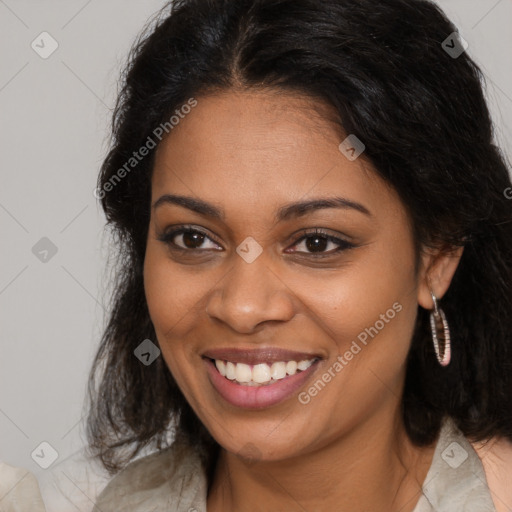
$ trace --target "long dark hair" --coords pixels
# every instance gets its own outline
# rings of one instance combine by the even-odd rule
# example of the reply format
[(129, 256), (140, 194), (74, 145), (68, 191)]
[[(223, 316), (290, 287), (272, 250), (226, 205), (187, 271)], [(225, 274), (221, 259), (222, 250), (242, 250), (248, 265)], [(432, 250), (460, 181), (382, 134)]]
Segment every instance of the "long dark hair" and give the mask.
[(102, 166), (96, 191), (113, 234), (117, 257), (113, 305), (90, 376), (90, 409), (87, 432), (91, 450), (112, 474), (134, 458), (142, 448), (159, 449), (168, 445), (173, 437), (199, 445), (207, 463), (218, 446), (192, 411), (161, 357), (148, 367), (134, 356), (134, 349), (146, 338), (158, 344), (146, 304), (142, 272), (149, 218), (154, 149), (147, 157), (131, 161), (134, 151), (159, 139), (156, 134), (173, 129), (169, 119), (193, 98), (200, 103), (201, 95), (223, 90), (274, 89), (297, 93), (328, 102), (336, 112), (345, 133), (355, 134), (366, 145), (365, 156), (400, 196), (413, 222), (417, 247), (465, 248), (451, 286), (441, 302), (451, 327), (453, 354), (451, 365), (441, 369), (433, 352), (427, 312), (420, 307), (408, 359), (402, 412), (407, 432), (414, 444), (423, 445), (435, 441), (443, 416), (450, 415), (465, 435), (479, 441), (500, 434), (512, 440), (512, 205), (504, 192), (511, 184), (504, 157), (493, 142), (492, 124), (483, 92), (481, 71), (465, 51), (457, 57), (442, 44), (457, 29), (433, 2), (420, 0), (174, 0), (144, 30), (130, 53), (113, 119), (111, 148)]

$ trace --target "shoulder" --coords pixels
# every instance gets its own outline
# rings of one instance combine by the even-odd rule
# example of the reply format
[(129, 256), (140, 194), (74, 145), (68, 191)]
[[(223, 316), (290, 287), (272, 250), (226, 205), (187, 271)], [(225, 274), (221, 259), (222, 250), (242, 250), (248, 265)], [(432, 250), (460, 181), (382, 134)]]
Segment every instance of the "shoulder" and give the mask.
[(512, 508), (512, 442), (504, 438), (495, 437), (486, 442), (471, 443), (477, 453), (483, 465), (487, 482), (495, 504), (497, 512), (509, 512)]
[(45, 512), (45, 507), (40, 492), (37, 480), (31, 472), (23, 468), (12, 466), (0, 461), (0, 510), (7, 512)]
[(84, 447), (57, 462), (38, 476), (39, 485), (44, 502), (49, 512), (69, 512), (70, 508), (86, 512), (92, 512), (93, 502), (111, 478), (98, 459), (88, 454), (86, 448)]
[(93, 512), (106, 512), (122, 510), (131, 511), (149, 511), (164, 505), (170, 505), (175, 499), (181, 502), (190, 501), (196, 497), (197, 493), (206, 488), (206, 477), (198, 454), (193, 447), (175, 442), (170, 447), (138, 459), (129, 464), (110, 481), (98, 498)]

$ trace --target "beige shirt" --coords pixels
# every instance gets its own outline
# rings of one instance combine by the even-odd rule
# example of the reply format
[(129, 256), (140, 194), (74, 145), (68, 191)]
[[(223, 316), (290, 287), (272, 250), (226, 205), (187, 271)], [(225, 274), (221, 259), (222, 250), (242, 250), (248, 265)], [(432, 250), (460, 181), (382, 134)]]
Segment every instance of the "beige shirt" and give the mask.
[[(130, 464), (111, 481), (99, 496), (94, 512), (114, 512), (120, 510), (134, 512), (168, 511), (173, 512), (206, 512), (207, 481), (197, 453), (193, 449), (182, 446), (174, 445), (168, 449), (142, 458)], [(486, 478), (482, 462), (470, 443), (457, 428), (452, 420), (447, 419), (443, 424), (430, 468), (423, 485), (423, 492), (413, 512), (496, 512)]]
[[(106, 474), (97, 460), (74, 454), (37, 477), (40, 484), (29, 471), (0, 463), (0, 512), (92, 512), (111, 512), (120, 510), (130, 512), (206, 512), (207, 481), (196, 450), (175, 444), (165, 450), (141, 458), (133, 462), (113, 478)], [(470, 444), (450, 419), (443, 425), (430, 468), (423, 484), (423, 492), (413, 512), (484, 512), (489, 511), (510, 512), (512, 508), (512, 443), (494, 438), (491, 442)], [(498, 509), (494, 507), (488, 482), (492, 490), (492, 496)]]

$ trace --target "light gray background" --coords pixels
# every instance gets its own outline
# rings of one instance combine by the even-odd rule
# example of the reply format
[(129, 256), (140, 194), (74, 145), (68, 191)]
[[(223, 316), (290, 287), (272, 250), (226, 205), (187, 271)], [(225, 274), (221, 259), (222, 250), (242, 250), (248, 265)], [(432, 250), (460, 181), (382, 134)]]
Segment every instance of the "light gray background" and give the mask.
[[(0, 299), (0, 459), (12, 465), (24, 467), (37, 474), (43, 471), (31, 458), (32, 451), (43, 441), (49, 442), (57, 451), (61, 460), (82, 447), (81, 423), (87, 375), (101, 334), (108, 297), (104, 270), (109, 240), (103, 234), (104, 219), (93, 193), (99, 167), (107, 149), (110, 110), (114, 104), (119, 70), (133, 40), (148, 18), (164, 4), (161, 0), (46, 0), (0, 0), (0, 41), (2, 65), (0, 71), (0, 220), (1, 232)], [(468, 51), (482, 67), (488, 79), (488, 97), (497, 128), (497, 141), (511, 158), (512, 152), (512, 68), (510, 53), (512, 46), (512, 0), (442, 0), (441, 4), (469, 43)], [(48, 59), (42, 59), (31, 47), (31, 42), (45, 30), (60, 44), (58, 48)], [(50, 238), (58, 252), (46, 262), (39, 261), (31, 249), (43, 237)]]

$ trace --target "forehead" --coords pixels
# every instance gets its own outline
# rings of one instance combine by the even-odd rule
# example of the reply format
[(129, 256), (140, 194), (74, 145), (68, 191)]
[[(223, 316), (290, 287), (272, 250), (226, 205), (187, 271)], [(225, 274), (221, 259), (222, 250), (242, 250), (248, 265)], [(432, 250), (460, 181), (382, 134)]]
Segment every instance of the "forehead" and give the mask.
[(335, 113), (326, 103), (301, 96), (271, 92), (225, 92), (219, 94), (197, 97), (197, 104), (162, 141), (157, 150), (152, 181), (153, 202), (159, 195), (171, 192), (197, 196), (205, 200), (229, 205), (224, 209), (243, 215), (249, 210), (260, 213), (275, 209), (276, 203), (284, 203), (315, 196), (342, 195), (362, 202), (386, 204), (396, 202), (397, 197), (363, 157), (351, 162), (339, 149), (339, 145), (347, 136), (336, 121)]

